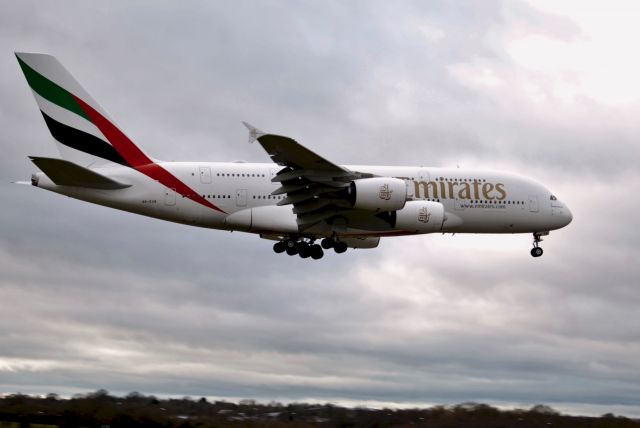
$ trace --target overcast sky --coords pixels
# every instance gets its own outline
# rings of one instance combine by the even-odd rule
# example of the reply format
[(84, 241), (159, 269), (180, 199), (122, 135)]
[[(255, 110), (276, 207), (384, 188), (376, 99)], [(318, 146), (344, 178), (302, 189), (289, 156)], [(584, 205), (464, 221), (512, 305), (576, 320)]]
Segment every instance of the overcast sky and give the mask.
[[(408, 406), (475, 401), (510, 407), (546, 403), (562, 411), (595, 415), (610, 412), (640, 417), (640, 234), (637, 221), (640, 203), (633, 193), (640, 185), (640, 60), (638, 54), (640, 4), (636, 1), (291, 1), (168, 2), (2, 1), (0, 17), (0, 125), (3, 151), (0, 168), (0, 392), (80, 394), (102, 388), (118, 394), (139, 391), (146, 394)], [(271, 243), (250, 235), (193, 228), (124, 213), (8, 182), (27, 179), (35, 169), (27, 155), (58, 155), (13, 54), (15, 50), (54, 53), (129, 135), (151, 155), (165, 160), (269, 161), (259, 145), (248, 145), (243, 119), (264, 130), (291, 136), (336, 163), (481, 167), (515, 171), (541, 180), (572, 208), (573, 224), (545, 238), (543, 258), (530, 257), (531, 236), (426, 236), (383, 240), (378, 249), (332, 254), (317, 262), (272, 253)]]

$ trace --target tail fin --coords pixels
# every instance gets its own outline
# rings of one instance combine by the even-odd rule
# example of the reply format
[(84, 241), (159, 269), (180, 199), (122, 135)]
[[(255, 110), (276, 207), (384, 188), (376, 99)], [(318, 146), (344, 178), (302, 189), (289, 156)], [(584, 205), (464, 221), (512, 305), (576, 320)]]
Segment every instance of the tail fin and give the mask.
[(145, 165), (152, 162), (114, 123), (107, 114), (80, 85), (55, 57), (44, 54), (15, 52), (17, 59), (52, 135), (57, 142), (62, 157), (80, 165), (100, 164), (109, 161), (133, 167)]

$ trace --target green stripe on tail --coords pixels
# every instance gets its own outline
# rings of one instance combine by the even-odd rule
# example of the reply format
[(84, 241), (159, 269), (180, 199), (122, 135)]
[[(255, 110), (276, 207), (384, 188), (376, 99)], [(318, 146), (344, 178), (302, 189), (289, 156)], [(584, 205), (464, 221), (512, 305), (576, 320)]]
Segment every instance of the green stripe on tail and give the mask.
[(78, 115), (90, 121), (90, 119), (84, 111), (78, 104), (71, 93), (40, 74), (23, 61), (16, 55), (17, 59), (30, 87), (38, 94), (49, 101)]

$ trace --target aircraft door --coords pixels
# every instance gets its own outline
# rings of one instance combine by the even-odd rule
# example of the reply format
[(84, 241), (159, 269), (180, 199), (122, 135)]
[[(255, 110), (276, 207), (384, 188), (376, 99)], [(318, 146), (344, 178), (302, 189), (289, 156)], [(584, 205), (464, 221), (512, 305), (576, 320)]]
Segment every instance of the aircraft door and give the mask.
[(239, 207), (245, 207), (247, 204), (247, 189), (238, 189), (236, 192), (236, 205)]
[(536, 212), (536, 214), (539, 210), (538, 200), (537, 196), (531, 195), (529, 195), (529, 208), (530, 212)]
[(166, 188), (165, 191), (165, 205), (170, 206), (172, 206), (176, 204), (176, 193), (175, 189), (171, 188)]
[(211, 169), (208, 167), (199, 167), (199, 170), (200, 182), (204, 184), (210, 184), (212, 181)]

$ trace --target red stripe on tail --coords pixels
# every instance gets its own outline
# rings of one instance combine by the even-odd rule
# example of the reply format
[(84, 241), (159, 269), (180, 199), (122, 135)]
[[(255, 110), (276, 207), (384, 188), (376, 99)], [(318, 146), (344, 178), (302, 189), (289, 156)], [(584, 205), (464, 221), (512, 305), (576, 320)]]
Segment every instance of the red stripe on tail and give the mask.
[(211, 203), (181, 181), (167, 170), (155, 163), (149, 158), (122, 132), (101, 114), (89, 105), (79, 98), (74, 95), (73, 96), (76, 101), (91, 120), (98, 128), (121, 156), (125, 159), (129, 166), (157, 181), (169, 188), (173, 189), (183, 196), (214, 210), (224, 213), (226, 212)]

